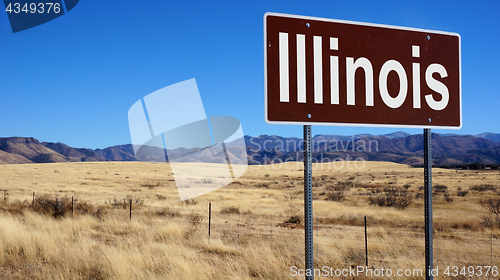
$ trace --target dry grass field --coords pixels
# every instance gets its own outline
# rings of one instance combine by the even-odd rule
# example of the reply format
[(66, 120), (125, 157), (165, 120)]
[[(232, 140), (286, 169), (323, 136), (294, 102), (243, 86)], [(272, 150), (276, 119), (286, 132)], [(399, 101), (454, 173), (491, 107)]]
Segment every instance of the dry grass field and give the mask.
[[(100, 162), (96, 163), (68, 163), (0, 165), (0, 190), (6, 190), (4, 199), (0, 199), (0, 279), (303, 279), (289, 275), (291, 266), (304, 267), (304, 235), (302, 214), (303, 196), (303, 163), (290, 163), (286, 165), (250, 166), (240, 179), (216, 191), (181, 203), (168, 164), (136, 162)], [(339, 162), (334, 164), (313, 164), (315, 268), (325, 266), (342, 269), (365, 264), (364, 215), (368, 223), (368, 268), (419, 269), (424, 265), (423, 169), (387, 162)], [(500, 198), (500, 170), (453, 170), (434, 168), (433, 172), (434, 194), (434, 259), (441, 275), (435, 279), (470, 279), (460, 274), (455, 277), (443, 276), (443, 270), (448, 266), (500, 266), (500, 220), (479, 203)], [(316, 277), (316, 279), (386, 279), (382, 277)], [(212, 207), (210, 241), (208, 237), (208, 204)], [(75, 198), (73, 215), (70, 209), (71, 197)], [(423, 279), (416, 276), (395, 279)], [(128, 217), (132, 199), (132, 219)]]

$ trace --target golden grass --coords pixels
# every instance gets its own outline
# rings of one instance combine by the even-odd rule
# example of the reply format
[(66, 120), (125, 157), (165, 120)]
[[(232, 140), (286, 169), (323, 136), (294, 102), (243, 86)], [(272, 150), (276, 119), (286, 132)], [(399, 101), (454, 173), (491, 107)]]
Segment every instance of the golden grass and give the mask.
[[(244, 176), (226, 187), (196, 198), (190, 203), (181, 203), (168, 164), (127, 162), (101, 162), (97, 163), (72, 163), (0, 165), (0, 189), (8, 190), (8, 199), (0, 202), (1, 209), (7, 210), (26, 201), (22, 214), (12, 214), (0, 210), (0, 278), (5, 279), (284, 279), (296, 279), (290, 275), (290, 266), (304, 267), (303, 232), (302, 226), (283, 224), (291, 215), (302, 215), (303, 195), (303, 167), (301, 163), (267, 166), (250, 166)], [(410, 206), (404, 210), (368, 205), (367, 199), (388, 186), (399, 188), (409, 184), (408, 191), (414, 195), (424, 192), (418, 188), (423, 185), (423, 170), (393, 163), (367, 162), (360, 168), (362, 163), (344, 162), (344, 166), (330, 164), (314, 164), (315, 265), (342, 268), (364, 264), (364, 238), (363, 217), (368, 216), (369, 266), (376, 268), (422, 268), (424, 251), (423, 224), (423, 199), (415, 198)], [(495, 191), (471, 191), (464, 197), (458, 195), (458, 190), (467, 190), (475, 184), (492, 184), (500, 187), (500, 172), (492, 170), (478, 171), (433, 169), (433, 183), (446, 185), (453, 202), (446, 202), (443, 193), (436, 193), (434, 203), (435, 242), (435, 265), (491, 265), (499, 265), (500, 255), (499, 229), (481, 226), (481, 217), (490, 214), (477, 202), (482, 198), (499, 197)], [(29, 211), (33, 190), (37, 197), (44, 195), (77, 198), (81, 201), (88, 201), (93, 207), (93, 214), (70, 216), (56, 219)], [(346, 201), (338, 202), (325, 200), (325, 193), (341, 181), (352, 181), (356, 185), (346, 192)], [(133, 219), (128, 220), (128, 208), (112, 203), (130, 199), (141, 203), (133, 204)], [(212, 203), (212, 228), (211, 241), (207, 237), (208, 203)], [(193, 222), (192, 215), (199, 215), (201, 221)]]

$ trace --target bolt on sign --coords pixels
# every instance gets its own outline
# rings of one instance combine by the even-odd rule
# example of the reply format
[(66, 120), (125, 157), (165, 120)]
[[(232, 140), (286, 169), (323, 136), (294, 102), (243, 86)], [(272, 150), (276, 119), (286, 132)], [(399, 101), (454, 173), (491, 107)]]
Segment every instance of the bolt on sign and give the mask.
[(455, 33), (309, 17), (271, 13), (267, 13), (264, 18), (265, 78), (265, 121), (271, 124), (375, 126), (438, 128), (460, 129), (462, 124), (461, 103), (461, 66), (460, 35)]

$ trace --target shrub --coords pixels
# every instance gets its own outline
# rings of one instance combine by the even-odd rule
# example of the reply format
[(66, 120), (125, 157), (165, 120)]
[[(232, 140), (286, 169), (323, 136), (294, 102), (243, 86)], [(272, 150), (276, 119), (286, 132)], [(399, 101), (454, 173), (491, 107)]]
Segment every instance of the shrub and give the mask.
[(444, 195), (445, 201), (448, 202), (453, 202), (453, 199), (450, 197), (449, 192), (445, 192)]
[(497, 187), (493, 185), (489, 184), (483, 184), (479, 185), (475, 185), (469, 188), (472, 190), (475, 190), (481, 192), (489, 190), (494, 191), (498, 188)]
[(140, 197), (132, 197), (131, 195), (127, 195), (126, 198), (126, 200), (130, 202), (131, 199), (133, 205), (138, 206), (143, 206), (144, 204), (144, 200)]
[(348, 265), (357, 266), (363, 265), (365, 261), (365, 255), (363, 250), (359, 249), (349, 249), (349, 250), (344, 256), (344, 260)]
[(105, 204), (108, 204), (114, 208), (120, 208), (127, 209), (130, 205), (131, 200), (132, 204), (136, 206), (143, 206), (144, 204), (144, 200), (139, 197), (132, 197), (131, 195), (127, 195), (125, 198), (121, 199), (117, 199), (116, 197), (111, 200), (106, 201)]
[(482, 169), (482, 165), (478, 162), (476, 162), (471, 164), (470, 163), (469, 168), (473, 170), (477, 170)]
[(108, 204), (114, 208), (124, 207), (122, 208), (126, 209), (127, 204), (125, 199), (121, 200), (120, 200), (115, 197), (115, 198), (109, 200), (104, 203), (107, 204)]
[(463, 197), (465, 197), (468, 193), (469, 191), (468, 190), (464, 190), (464, 191), (459, 190), (458, 192), (457, 190), (457, 195)]
[(198, 231), (198, 225), (203, 221), (203, 217), (196, 213), (192, 212), (187, 216), (188, 224), (189, 224), (187, 228), (185, 229), (184, 233), (184, 237), (185, 239), (189, 239), (193, 237)]
[(160, 216), (164, 216), (172, 218), (175, 217), (180, 216), (180, 214), (179, 210), (175, 210), (168, 208), (170, 207), (166, 207), (156, 211), (156, 215)]
[(94, 212), (94, 207), (86, 201), (80, 201), (79, 199), (75, 198), (74, 199), (73, 205), (74, 207), (73, 212), (75, 213), (84, 214), (88, 214)]
[(350, 177), (348, 181), (339, 181), (337, 184), (338, 191), (339, 190), (348, 190), (354, 186), (355, 185), (353, 181), (354, 177)]
[(230, 206), (228, 207), (223, 208), (220, 212), (222, 214), (240, 214), (240, 209), (238, 207)]
[(336, 183), (338, 184), (336, 185), (327, 187), (328, 190), (339, 191), (346, 191), (350, 189), (355, 186), (354, 182), (350, 181), (340, 181)]
[(68, 205), (71, 212), (71, 204), (64, 199), (55, 198), (51, 198), (47, 196), (42, 196), (35, 199), (34, 204), (33, 210), (40, 213), (53, 216), (54, 218), (63, 217), (68, 210)]
[(167, 197), (165, 195), (157, 194), (156, 195), (157, 199), (160, 200), (166, 200)]
[(404, 209), (409, 206), (412, 202), (412, 195), (408, 191), (404, 189), (392, 188), (386, 188), (383, 193), (375, 197), (369, 197), (367, 202), (371, 205), (377, 205), (383, 207), (394, 207), (398, 209)]
[(500, 215), (500, 198), (491, 198), (489, 199), (483, 199), (479, 201), (479, 202), (483, 208), (484, 208), (491, 213), (495, 214), (496, 216)]
[[(33, 211), (46, 215), (49, 215), (55, 218), (63, 217), (70, 213), (72, 205), (71, 198), (65, 197), (64, 198), (44, 196), (46, 195), (35, 198), (34, 205), (32, 208)], [(86, 202), (81, 202), (77, 199), (73, 199), (73, 212), (84, 214), (90, 213), (93, 211), (93, 207)]]
[(362, 225), (363, 221), (362, 217), (358, 217), (350, 214), (348, 215), (340, 215), (338, 219), (338, 223), (346, 225), (358, 226)]
[(188, 220), (191, 226), (195, 227), (199, 225), (203, 220), (203, 217), (199, 214), (193, 212), (188, 215)]
[(337, 202), (341, 202), (345, 200), (345, 196), (346, 196), (344, 191), (333, 191), (326, 194), (326, 200), (336, 201)]
[(270, 184), (271, 183), (265, 182), (262, 183), (261, 184), (260, 182), (259, 187), (268, 188)]
[(312, 184), (312, 188), (318, 188), (322, 186), (322, 183), (317, 181), (313, 180)]
[(12, 214), (17, 214), (21, 215), (25, 209), (29, 209), (31, 207), (31, 203), (30, 203), (26, 200), (22, 202), (19, 200), (12, 200), (8, 199), (10, 200), (4, 200), (0, 201), (0, 210), (11, 213)]
[(289, 223), (300, 224), (301, 222), (301, 217), (297, 215), (292, 215), (294, 216), (290, 216), (285, 222), (285, 223)]
[(198, 201), (194, 199), (187, 199), (183, 201), (182, 200), (182, 204), (189, 205), (194, 205), (198, 204)]
[(500, 227), (500, 217), (498, 216), (493, 217), (491, 216), (482, 216), (481, 219), (480, 224), (485, 227), (489, 228)]
[(445, 193), (447, 190), (447, 186), (439, 184), (435, 184), (433, 187), (433, 188), (436, 193), (440, 192)]
[(106, 214), (104, 209), (102, 208), (98, 209), (94, 214), (93, 212), (93, 216), (101, 221), (103, 221), (104, 215), (105, 214)]

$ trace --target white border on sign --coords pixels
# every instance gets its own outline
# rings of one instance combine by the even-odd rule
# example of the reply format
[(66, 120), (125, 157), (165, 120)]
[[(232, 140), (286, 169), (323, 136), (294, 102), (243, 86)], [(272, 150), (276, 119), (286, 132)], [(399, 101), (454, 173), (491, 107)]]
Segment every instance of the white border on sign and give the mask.
[[(342, 126), (365, 127), (384, 127), (407, 128), (424, 128), (447, 129), (453, 129), (457, 130), (462, 128), (462, 82), (461, 59), (461, 37), (459, 33), (440, 31), (398, 26), (358, 22), (352, 21), (321, 18), (286, 14), (270, 12), (266, 12), (264, 16), (264, 85), (265, 89), (264, 104), (265, 121), (269, 124), (296, 125), (309, 125), (332, 126)], [(384, 124), (373, 124), (351, 123), (335, 123), (313, 122), (296, 122), (274, 121), (269, 121), (268, 119), (267, 92), (268, 94), (267, 81), (267, 29), (266, 20), (267, 16), (277, 16), (289, 18), (304, 19), (349, 24), (392, 29), (423, 32), (434, 34), (442, 34), (446, 35), (457, 36), (459, 40), (459, 100), (460, 122), (460, 126), (443, 126), (421, 125), (406, 125)]]

